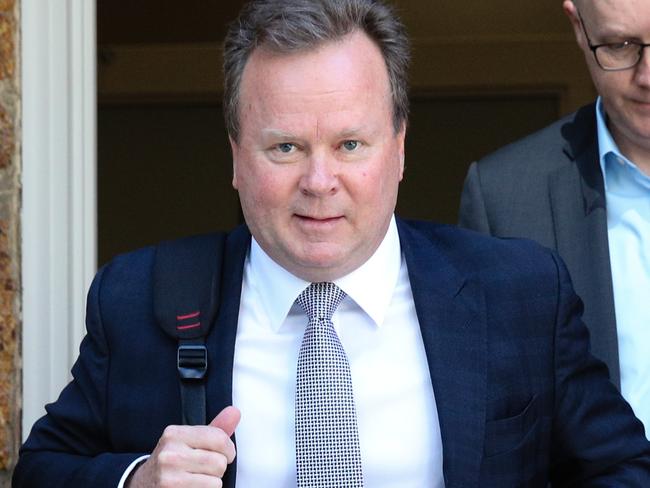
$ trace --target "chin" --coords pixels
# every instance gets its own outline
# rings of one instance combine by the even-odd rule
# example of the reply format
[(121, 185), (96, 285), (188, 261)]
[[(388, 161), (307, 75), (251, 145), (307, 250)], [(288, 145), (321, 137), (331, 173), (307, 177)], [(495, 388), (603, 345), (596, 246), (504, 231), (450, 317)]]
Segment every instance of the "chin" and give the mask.
[(308, 255), (310, 256), (305, 256), (301, 263), (301, 266), (308, 269), (312, 269), (315, 271), (320, 271), (324, 272), (330, 269), (337, 268), (340, 264), (340, 260), (330, 255), (322, 256), (324, 255)]
[(302, 256), (299, 263), (299, 267), (304, 270), (304, 274), (308, 274), (310, 277), (310, 281), (330, 281), (340, 277), (338, 273), (342, 266), (342, 262), (339, 255), (317, 253), (317, 254), (312, 253), (312, 254)]

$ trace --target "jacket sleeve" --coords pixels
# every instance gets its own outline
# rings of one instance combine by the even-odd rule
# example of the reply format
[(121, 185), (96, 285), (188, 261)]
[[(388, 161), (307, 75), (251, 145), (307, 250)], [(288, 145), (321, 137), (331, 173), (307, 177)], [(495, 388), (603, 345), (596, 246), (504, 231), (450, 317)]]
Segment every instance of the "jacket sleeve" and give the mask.
[(606, 366), (589, 353), (589, 332), (580, 319), (582, 303), (573, 290), (568, 272), (560, 259), (554, 254), (559, 276), (559, 290), (555, 338), (555, 405), (551, 459), (551, 477), (554, 487), (577, 486), (594, 488), (599, 487), (650, 487), (650, 445), (645, 436), (643, 426), (634, 415), (630, 406), (620, 395), (614, 384), (607, 380)]
[(473, 162), (470, 166), (463, 187), (461, 197), (459, 213), (459, 226), (465, 228), (475, 230), (486, 234), (490, 234), (490, 229), (481, 184), (478, 166), (477, 162)]
[(73, 379), (62, 392), (58, 401), (45, 407), (47, 414), (36, 422), (27, 440), (20, 450), (20, 456), (14, 472), (12, 486), (17, 488), (28, 487), (74, 487), (116, 488), (123, 472), (133, 461), (144, 453), (134, 453), (114, 452), (106, 427), (107, 382), (110, 353), (103, 328), (100, 297), (105, 267), (95, 277), (88, 295), (86, 324), (87, 333), (81, 344), (79, 357), (72, 369)]

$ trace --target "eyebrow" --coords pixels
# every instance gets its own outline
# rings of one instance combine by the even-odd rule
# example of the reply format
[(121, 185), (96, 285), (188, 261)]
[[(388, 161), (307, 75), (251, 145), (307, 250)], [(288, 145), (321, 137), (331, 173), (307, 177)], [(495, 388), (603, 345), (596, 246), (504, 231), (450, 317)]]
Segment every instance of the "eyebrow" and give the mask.
[(605, 41), (611, 41), (612, 39), (619, 40), (629, 40), (642, 42), (642, 39), (638, 36), (630, 34), (619, 29), (614, 29), (608, 30), (605, 28), (602, 32), (598, 33), (598, 37)]
[[(642, 39), (637, 35), (632, 34), (620, 26), (614, 25), (600, 24), (594, 30), (594, 32), (590, 31), (589, 34), (593, 37), (596, 37), (596, 40), (600, 42), (607, 42), (613, 40), (630, 40), (642, 42)], [(594, 42), (592, 37), (591, 41)], [(583, 25), (584, 27), (584, 20)]]
[[(279, 129), (267, 128), (261, 131), (264, 138), (268, 138), (276, 140), (287, 140), (298, 141), (303, 139), (299, 137), (296, 134)], [(350, 127), (342, 130), (335, 135), (336, 138), (341, 139), (354, 138), (365, 131), (360, 127)]]
[(262, 133), (263, 137), (267, 138), (292, 140), (297, 139), (296, 135), (282, 130), (276, 129), (266, 128), (268, 129), (262, 129)]
[(353, 127), (351, 128), (343, 130), (336, 134), (338, 138), (350, 138), (356, 136), (364, 131), (359, 127)]

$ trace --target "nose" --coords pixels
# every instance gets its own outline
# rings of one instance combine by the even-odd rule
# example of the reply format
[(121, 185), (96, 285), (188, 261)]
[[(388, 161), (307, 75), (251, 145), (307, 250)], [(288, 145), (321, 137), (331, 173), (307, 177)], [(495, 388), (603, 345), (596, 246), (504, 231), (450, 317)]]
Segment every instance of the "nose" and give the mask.
[(650, 89), (650, 54), (649, 45), (645, 45), (641, 52), (641, 57), (635, 69), (635, 77), (638, 84)]
[(338, 191), (339, 185), (339, 181), (337, 169), (337, 162), (332, 158), (328, 158), (327, 155), (317, 152), (313, 152), (305, 161), (305, 167), (304, 172), (300, 180), (300, 191), (305, 195), (321, 197), (334, 194)]

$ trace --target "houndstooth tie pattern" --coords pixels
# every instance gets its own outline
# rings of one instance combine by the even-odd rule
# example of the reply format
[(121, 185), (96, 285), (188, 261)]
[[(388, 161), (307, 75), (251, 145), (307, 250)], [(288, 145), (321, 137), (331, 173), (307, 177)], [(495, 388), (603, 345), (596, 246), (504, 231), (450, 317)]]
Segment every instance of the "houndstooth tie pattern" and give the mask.
[(334, 328), (331, 317), (346, 294), (333, 283), (324, 282), (312, 284), (302, 292), (296, 301), (306, 313), (309, 320), (298, 357), (295, 409), (295, 425), (297, 474), (297, 488), (363, 487), (361, 457), (350, 369), (347, 357)]

